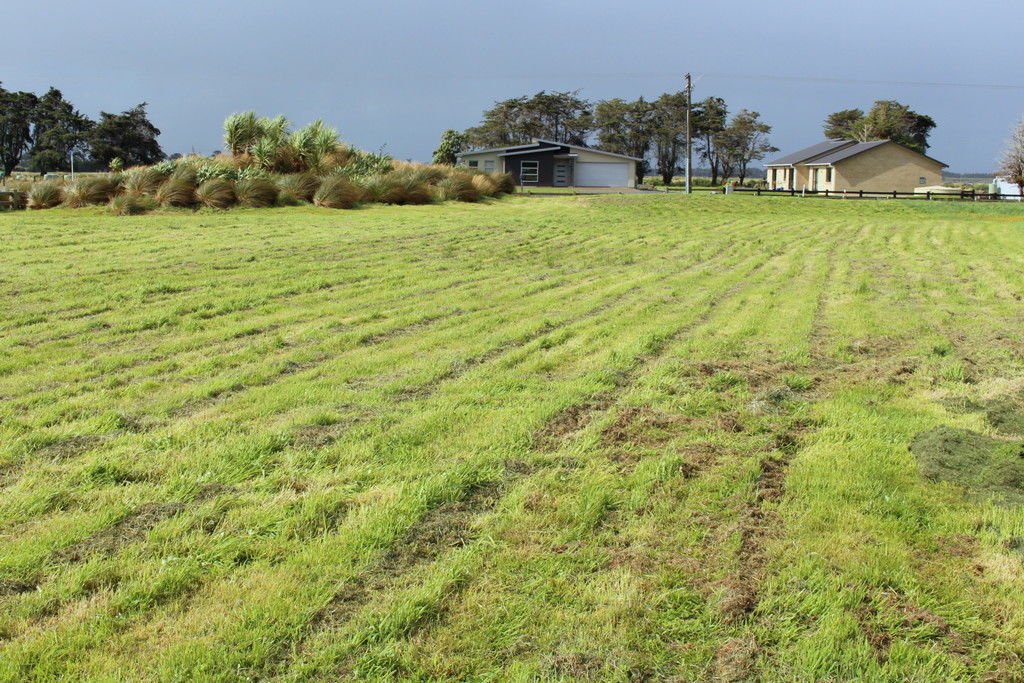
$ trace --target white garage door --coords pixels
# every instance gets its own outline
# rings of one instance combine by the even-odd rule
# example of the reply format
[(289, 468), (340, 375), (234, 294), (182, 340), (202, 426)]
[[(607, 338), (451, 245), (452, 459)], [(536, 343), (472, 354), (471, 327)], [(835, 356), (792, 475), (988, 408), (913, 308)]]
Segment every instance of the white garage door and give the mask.
[(585, 187), (624, 187), (628, 185), (629, 179), (629, 162), (619, 163), (578, 162), (574, 171), (576, 172), (575, 185)]

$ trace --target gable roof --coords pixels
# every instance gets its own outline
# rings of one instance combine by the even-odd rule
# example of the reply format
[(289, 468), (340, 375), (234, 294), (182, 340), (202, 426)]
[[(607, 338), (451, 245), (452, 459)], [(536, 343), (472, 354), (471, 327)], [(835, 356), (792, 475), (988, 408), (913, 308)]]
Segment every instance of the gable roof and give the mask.
[(845, 147), (819, 158), (814, 159), (808, 162), (807, 165), (833, 165), (839, 162), (862, 153), (889, 143), (895, 144), (907, 150), (918, 154), (946, 168), (947, 165), (939, 161), (910, 148), (890, 140), (875, 140), (877, 141), (859, 142), (851, 146)]
[(767, 166), (790, 165), (807, 161), (852, 145), (857, 144), (853, 141), (845, 140), (827, 140), (779, 158), (765, 164)]
[(507, 156), (513, 154), (519, 154), (537, 151), (548, 151), (552, 148), (566, 147), (572, 149), (581, 150), (613, 157), (636, 161), (641, 161), (635, 157), (582, 146), (541, 139), (537, 138), (528, 144), (512, 145), (504, 147), (468, 151), (460, 153), (459, 157), (498, 152), (500, 156)]

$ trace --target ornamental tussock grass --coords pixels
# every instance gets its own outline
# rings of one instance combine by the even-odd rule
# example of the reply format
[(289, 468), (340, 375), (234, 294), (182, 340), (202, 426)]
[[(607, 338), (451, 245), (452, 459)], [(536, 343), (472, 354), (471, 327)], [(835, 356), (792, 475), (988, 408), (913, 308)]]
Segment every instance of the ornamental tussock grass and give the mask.
[(139, 196), (155, 193), (157, 189), (163, 183), (166, 178), (160, 171), (153, 167), (136, 167), (125, 172), (121, 187), (123, 193), (130, 196)]
[(315, 205), (326, 208), (343, 209), (349, 209), (354, 207), (363, 199), (363, 189), (344, 176), (334, 175), (325, 179), (315, 193), (313, 200)]
[(65, 185), (63, 189), (63, 197), (65, 206), (72, 208), (79, 208), (89, 205), (106, 204), (115, 193), (117, 188), (108, 177), (84, 177), (78, 178)]
[(471, 181), (472, 185), (484, 196), (493, 196), (499, 193), (497, 185), (490, 176), (483, 174), (473, 175)]
[(196, 187), (194, 183), (182, 178), (172, 178), (165, 181), (157, 190), (155, 196), (156, 200), (160, 205), (172, 207), (192, 207), (195, 203), (195, 193)]
[(274, 206), (278, 197), (278, 187), (268, 179), (252, 177), (254, 178), (243, 178), (235, 184), (235, 194), (239, 203), (245, 206), (253, 208), (264, 208)]
[(309, 173), (299, 173), (278, 176), (275, 180), (279, 191), (279, 203), (290, 204), (297, 202), (311, 202), (321, 182), (317, 176)]
[(374, 202), (400, 205), (409, 204), (426, 204), (435, 200), (434, 188), (416, 171), (399, 170), (387, 174), (372, 176), (363, 183), (365, 200)]
[(60, 184), (53, 182), (42, 182), (34, 185), (29, 192), (28, 204), (28, 208), (35, 210), (52, 208), (58, 206), (62, 200), (62, 194)]
[(445, 200), (453, 200), (465, 202), (478, 202), (482, 197), (480, 190), (475, 186), (472, 179), (474, 177), (460, 172), (454, 172), (447, 178), (438, 184), (438, 188), (441, 197)]
[(157, 208), (157, 204), (154, 198), (145, 195), (139, 196), (132, 196), (122, 194), (111, 199), (109, 206), (110, 213), (117, 216), (123, 216), (140, 215)]
[(214, 177), (205, 181), (197, 187), (195, 195), (198, 202), (204, 206), (217, 209), (226, 209), (231, 207), (236, 201), (234, 182), (225, 178)]
[(498, 173), (490, 176), (495, 183), (499, 194), (514, 194), (516, 189), (515, 181), (512, 175), (508, 173)]

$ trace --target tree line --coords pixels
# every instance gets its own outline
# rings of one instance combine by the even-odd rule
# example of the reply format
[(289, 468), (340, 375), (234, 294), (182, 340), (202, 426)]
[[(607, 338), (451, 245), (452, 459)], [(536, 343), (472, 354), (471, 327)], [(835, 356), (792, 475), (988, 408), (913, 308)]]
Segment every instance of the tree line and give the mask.
[[(580, 97), (579, 91), (541, 93), (500, 101), (483, 113), (481, 123), (464, 131), (446, 130), (434, 155), (434, 163), (455, 163), (458, 154), (471, 148), (499, 147), (528, 142), (536, 138), (577, 145), (593, 147), (642, 159), (637, 164), (637, 182), (653, 169), (667, 185), (680, 167), (685, 151), (686, 117), (686, 97), (684, 92), (666, 93), (653, 100), (629, 101), (617, 98), (592, 102)], [(730, 117), (726, 102), (721, 97), (708, 97), (692, 104), (691, 117), (692, 142), (695, 154), (710, 169), (712, 184), (731, 177), (746, 178), (750, 164), (778, 150), (768, 142), (771, 128), (756, 111), (742, 109)], [(877, 100), (869, 110), (845, 109), (828, 115), (822, 128), (826, 138), (862, 141), (889, 139), (922, 153), (928, 149), (928, 137), (936, 121), (894, 100)]]
[[(652, 169), (668, 184), (677, 172), (685, 154), (686, 120), (686, 96), (684, 92), (666, 93), (653, 100), (639, 99), (632, 101), (616, 98), (592, 102), (580, 97), (579, 91), (541, 93), (500, 101), (484, 112), (481, 123), (461, 133), (453, 129), (446, 131), (434, 156), (435, 163), (454, 163), (459, 153), (469, 148), (499, 147), (527, 142), (535, 138), (587, 147), (592, 137), (597, 149), (638, 158), (636, 173), (638, 182)], [(691, 126), (694, 152), (711, 170), (712, 182), (735, 176), (745, 180), (750, 163), (778, 150), (769, 143), (770, 126), (762, 121), (758, 112), (742, 109), (730, 117), (725, 101), (718, 97), (709, 97), (692, 105)]]
[(120, 113), (101, 112), (99, 120), (95, 121), (77, 111), (58, 89), (52, 87), (42, 96), (29, 92), (5, 90), (0, 83), (0, 169), (7, 176), (19, 165), (41, 174), (70, 169), (72, 153), (82, 168), (104, 168), (153, 164), (164, 159), (165, 155), (157, 140), (161, 132), (148, 119), (145, 102)]

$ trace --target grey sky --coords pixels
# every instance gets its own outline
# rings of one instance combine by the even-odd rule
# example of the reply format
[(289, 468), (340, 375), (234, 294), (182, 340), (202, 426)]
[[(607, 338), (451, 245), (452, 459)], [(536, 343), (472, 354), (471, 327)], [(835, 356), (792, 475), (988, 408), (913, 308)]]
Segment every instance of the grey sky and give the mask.
[[(369, 150), (385, 147), (395, 157), (428, 160), (442, 129), (472, 126), (495, 100), (546, 90), (580, 89), (589, 99), (651, 97), (681, 88), (681, 73), (688, 70), (697, 76), (695, 97), (724, 96), (732, 111), (754, 108), (774, 129), (772, 140), (783, 151), (808, 145), (820, 138), (822, 118), (838, 108), (867, 107), (876, 99), (896, 99), (936, 118), (930, 154), (961, 171), (991, 170), (1010, 126), (1024, 114), (1024, 42), (1020, 37), (1020, 0), (974, 4), (942, 0), (920, 3), (869, 0), (841, 5), (780, 0), (753, 2), (627, 2), (567, 0), (504, 2), (445, 0), (243, 2), (222, 0), (163, 2), (148, 0), (49, 0), (17, 4), (19, 31), (6, 31), (0, 78), (6, 88), (42, 92), (52, 83), (84, 112), (119, 111), (147, 100), (166, 152), (208, 152), (220, 148), (221, 122), (232, 111), (255, 109), (266, 116), (282, 113), (298, 125), (320, 117), (338, 128), (347, 141)], [(976, 88), (770, 80), (758, 76), (852, 79), (878, 81), (1010, 84), (1020, 88)]]

